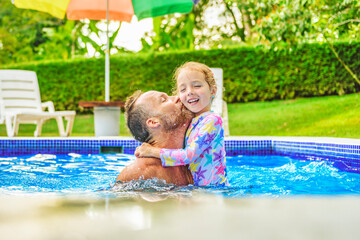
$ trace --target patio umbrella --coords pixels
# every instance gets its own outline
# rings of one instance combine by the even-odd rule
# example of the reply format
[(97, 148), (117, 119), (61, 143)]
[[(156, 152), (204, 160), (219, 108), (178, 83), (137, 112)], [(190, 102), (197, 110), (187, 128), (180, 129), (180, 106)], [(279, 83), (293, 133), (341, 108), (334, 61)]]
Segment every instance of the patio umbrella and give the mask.
[(107, 25), (107, 47), (105, 53), (105, 100), (106, 102), (110, 101), (110, 84), (109, 67), (110, 63), (109, 56), (109, 39), (108, 32), (109, 20), (125, 21), (130, 22), (133, 16), (137, 16), (138, 20), (150, 17), (155, 17), (173, 13), (187, 13), (192, 10), (193, 2), (192, 0), (13, 0), (15, 6), (21, 8), (32, 9), (48, 13), (56, 17), (63, 19), (66, 13), (68, 19), (73, 20), (89, 19), (94, 20), (99, 20), (106, 19)]

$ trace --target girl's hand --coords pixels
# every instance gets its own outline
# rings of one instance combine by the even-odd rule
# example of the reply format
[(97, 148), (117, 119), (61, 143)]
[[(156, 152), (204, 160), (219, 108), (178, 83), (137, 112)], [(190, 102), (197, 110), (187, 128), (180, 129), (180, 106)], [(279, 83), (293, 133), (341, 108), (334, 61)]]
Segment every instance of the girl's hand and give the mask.
[(134, 153), (136, 157), (151, 157), (160, 158), (160, 148), (154, 147), (147, 143), (141, 143), (143, 144), (138, 147), (137, 146), (135, 153)]

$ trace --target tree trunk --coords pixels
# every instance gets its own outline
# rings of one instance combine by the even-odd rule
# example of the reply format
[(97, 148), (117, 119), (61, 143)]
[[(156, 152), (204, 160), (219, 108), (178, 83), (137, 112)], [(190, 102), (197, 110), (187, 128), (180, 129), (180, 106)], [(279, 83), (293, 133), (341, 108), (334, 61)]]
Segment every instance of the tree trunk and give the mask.
[(234, 24), (236, 31), (236, 35), (240, 37), (243, 42), (245, 42), (246, 41), (245, 36), (245, 30), (244, 28), (240, 28), (237, 22), (237, 20), (233, 11), (231, 8), (231, 7), (227, 2), (226, 0), (223, 1), (227, 10), (231, 15), (233, 19)]

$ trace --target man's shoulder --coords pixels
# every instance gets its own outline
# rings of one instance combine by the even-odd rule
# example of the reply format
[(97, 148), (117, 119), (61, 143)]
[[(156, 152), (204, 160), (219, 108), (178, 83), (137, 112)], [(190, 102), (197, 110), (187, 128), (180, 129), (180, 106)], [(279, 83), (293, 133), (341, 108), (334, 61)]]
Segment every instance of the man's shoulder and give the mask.
[[(117, 181), (129, 181), (135, 179), (140, 179), (138, 178), (146, 179), (151, 175), (153, 175), (153, 177), (157, 177), (157, 173), (159, 168), (162, 167), (160, 160), (155, 158), (137, 158), (136, 160), (124, 168), (119, 174), (117, 178)], [(157, 164), (157, 160), (160, 163)]]

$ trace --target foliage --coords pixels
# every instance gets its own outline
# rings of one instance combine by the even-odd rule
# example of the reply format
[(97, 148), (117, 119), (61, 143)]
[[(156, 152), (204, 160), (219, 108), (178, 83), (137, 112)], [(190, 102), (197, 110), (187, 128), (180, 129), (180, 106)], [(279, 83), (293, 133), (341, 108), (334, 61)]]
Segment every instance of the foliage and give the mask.
[(83, 24), (78, 21), (74, 21), (60, 20), (45, 13), (24, 9), (19, 9), (13, 6), (10, 0), (0, 0), (1, 5), (0, 12), (0, 63), (19, 63), (37, 60), (52, 59), (68, 59), (76, 55), (82, 55), (85, 53), (80, 46), (80, 42), (76, 40)]
[(360, 12), (360, 2), (356, 0), (298, 0), (290, 2), (278, 0), (267, 1), (267, 5), (272, 10), (265, 17), (258, 19), (256, 28), (259, 32), (261, 41), (267, 43), (280, 46), (285, 42), (295, 44), (303, 42), (312, 42), (316, 41), (325, 42), (325, 34), (332, 39), (354, 40), (359, 39), (360, 35), (356, 29), (359, 29), (359, 21), (358, 17)]
[(202, 0), (197, 3), (189, 14), (174, 14), (153, 18), (153, 24), (154, 28), (152, 32), (146, 33), (144, 37), (141, 39), (143, 47), (141, 52), (175, 50), (188, 50), (199, 49), (209, 43), (209, 39), (211, 39), (218, 34), (218, 30), (214, 30), (209, 28), (206, 23), (205, 17), (206, 8), (209, 6), (215, 6), (214, 1), (206, 0)]
[[(107, 49), (107, 42), (102, 42), (101, 36), (106, 36), (107, 32), (105, 27), (106, 25), (105, 21), (99, 20), (87, 20), (85, 21), (80, 21), (84, 24), (81, 30), (82, 30), (78, 37), (80, 39), (84, 46), (85, 53), (88, 53), (94, 51), (94, 56), (104, 56)], [(118, 52), (123, 53), (133, 53), (128, 50), (114, 44), (114, 39), (118, 36), (121, 26), (121, 21), (119, 25), (115, 26), (115, 24), (111, 24), (111, 20), (109, 24), (116, 27), (111, 31), (109, 30), (108, 37), (109, 35), (109, 48), (112, 53), (114, 49), (118, 54)], [(89, 46), (90, 44), (92, 49), (91, 51)]]
[[(203, 0), (198, 2), (190, 14), (172, 14), (167, 16), (154, 18), (154, 31), (149, 33), (141, 40), (143, 45), (142, 52), (166, 51), (221, 48), (244, 45), (249, 46), (265, 45), (269, 48), (277, 49), (286, 47), (291, 48), (301, 43), (312, 42), (327, 42), (331, 48), (332, 41), (350, 41), (358, 40), (360, 36), (360, 21), (358, 17), (360, 13), (360, 2), (356, 0), (232, 0)], [(72, 21), (56, 19), (47, 14), (31, 10), (19, 9), (13, 6), (9, 0), (0, 0), (0, 63), (20, 63), (26, 61), (49, 59), (68, 59), (78, 56), (84, 56), (94, 49), (96, 56), (103, 56), (106, 43), (101, 43), (100, 38), (106, 31), (102, 29), (103, 21)], [(110, 35), (110, 48), (116, 52), (130, 52), (112, 43), (119, 33), (120, 24)]]
[[(223, 49), (142, 54), (134, 55), (124, 54), (111, 57), (110, 75), (111, 79), (111, 100), (124, 100), (136, 90), (156, 90), (166, 92), (170, 94), (173, 84), (170, 80), (175, 69), (181, 64), (187, 61), (200, 61), (211, 67), (219, 67), (224, 69), (225, 100), (229, 102), (235, 102), (264, 101), (278, 99), (290, 99), (298, 97), (305, 97), (352, 93), (360, 91), (360, 86), (353, 81), (351, 75), (344, 69), (326, 44), (317, 44), (303, 44), (291, 49), (287, 48), (275, 50), (258, 47), (254, 48), (247, 47)], [(5, 66), (1, 68), (12, 68), (33, 70), (37, 72), (42, 95), (44, 101), (53, 100), (57, 109), (78, 109), (78, 101), (104, 100), (104, 58), (92, 59), (79, 59), (63, 61), (53, 61)], [(349, 43), (335, 43), (334, 47), (346, 64), (351, 67), (356, 74), (360, 75), (360, 42)]]
[[(65, 19), (61, 20), (48, 14), (33, 10), (16, 8), (9, 0), (0, 0), (0, 64), (19, 63), (39, 60), (62, 59), (70, 59), (79, 56), (83, 56), (89, 52), (89, 45), (91, 45), (97, 55), (103, 55), (106, 48), (106, 44), (99, 41), (101, 34), (105, 34), (107, 30), (102, 30), (100, 25), (103, 21), (73, 21)], [(114, 32), (109, 34), (110, 38), (110, 49), (115, 49), (119, 52), (125, 52), (124, 48), (113, 45), (113, 41), (117, 36), (120, 28), (120, 24)], [(95, 40), (92, 38), (89, 36), (96, 36)]]
[[(160, 45), (164, 47), (160, 50), (166, 50), (166, 46), (171, 46), (178, 38), (168, 38), (167, 35), (176, 36), (180, 36), (184, 29), (176, 27), (170, 28), (168, 26), (178, 26), (185, 25), (187, 21), (193, 21), (193, 30), (187, 29), (187, 36), (194, 39), (194, 49), (219, 48), (235, 45), (255, 45), (262, 44), (273, 48), (289, 47), (306, 42), (324, 42), (326, 33), (331, 40), (355, 40), (359, 39), (359, 24), (360, 2), (357, 0), (296, 0), (292, 1), (276, 0), (203, 0), (198, 3), (191, 14), (192, 18), (188, 16), (170, 17), (165, 17), (161, 18), (160, 34), (156, 27), (154, 32), (149, 34), (154, 46)], [(212, 23), (215, 17), (217, 20), (217, 24)], [(182, 49), (187, 49), (184, 44)], [(158, 50), (157, 46), (152, 48)]]
[(34, 51), (38, 54), (34, 58), (34, 60), (53, 59), (69, 59), (77, 55), (83, 55), (86, 53), (85, 49), (80, 46), (80, 42), (75, 40), (79, 37), (80, 30), (84, 24), (78, 21), (64, 21), (63, 25), (61, 25), (55, 28), (45, 28), (42, 30), (44, 35), (48, 40), (38, 46)]
[(181, 15), (177, 17), (173, 14), (166, 16), (162, 16), (153, 18), (154, 31), (150, 33), (146, 33), (144, 37), (141, 39), (143, 47), (140, 52), (159, 51), (170, 50), (178, 50), (185, 49), (194, 50), (194, 38), (193, 34), (194, 22), (194, 13), (192, 12), (190, 13)]

